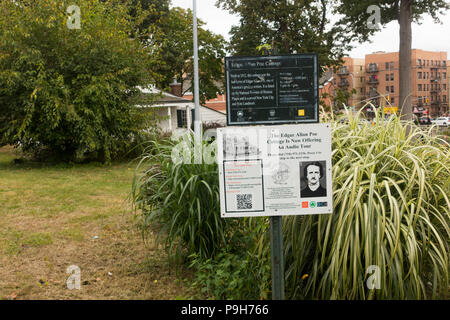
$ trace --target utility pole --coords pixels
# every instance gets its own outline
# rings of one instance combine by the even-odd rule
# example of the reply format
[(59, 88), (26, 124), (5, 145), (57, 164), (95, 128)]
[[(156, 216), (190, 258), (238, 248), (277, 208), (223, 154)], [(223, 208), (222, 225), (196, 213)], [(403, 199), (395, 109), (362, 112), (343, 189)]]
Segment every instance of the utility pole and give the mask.
[(193, 37), (194, 69), (194, 102), (195, 106), (194, 117), (194, 130), (196, 142), (201, 141), (201, 124), (202, 124), (200, 116), (199, 95), (199, 78), (198, 55), (198, 41), (197, 18), (197, 7), (196, 0), (193, 0)]

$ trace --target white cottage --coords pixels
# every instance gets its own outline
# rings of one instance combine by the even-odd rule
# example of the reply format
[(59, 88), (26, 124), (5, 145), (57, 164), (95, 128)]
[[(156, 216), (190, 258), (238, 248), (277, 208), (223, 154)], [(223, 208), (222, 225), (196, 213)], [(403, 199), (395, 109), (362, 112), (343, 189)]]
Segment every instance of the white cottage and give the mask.
[[(158, 122), (159, 127), (166, 132), (173, 132), (185, 130), (192, 127), (195, 106), (193, 102), (173, 94), (163, 92), (153, 87), (149, 89), (139, 88), (143, 94), (156, 95), (161, 96), (149, 105), (139, 105), (139, 107), (147, 107), (156, 109), (156, 114), (160, 120)], [(206, 125), (209, 123), (218, 123), (226, 126), (226, 115), (223, 113), (208, 107), (200, 105), (200, 115), (202, 122)]]

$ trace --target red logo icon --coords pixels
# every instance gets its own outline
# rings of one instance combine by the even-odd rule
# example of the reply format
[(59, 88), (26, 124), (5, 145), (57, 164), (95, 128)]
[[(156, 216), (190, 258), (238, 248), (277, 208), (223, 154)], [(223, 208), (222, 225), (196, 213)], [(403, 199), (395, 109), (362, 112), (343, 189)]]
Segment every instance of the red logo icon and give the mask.
[(302, 208), (308, 208), (308, 202), (306, 201), (307, 202), (302, 202)]

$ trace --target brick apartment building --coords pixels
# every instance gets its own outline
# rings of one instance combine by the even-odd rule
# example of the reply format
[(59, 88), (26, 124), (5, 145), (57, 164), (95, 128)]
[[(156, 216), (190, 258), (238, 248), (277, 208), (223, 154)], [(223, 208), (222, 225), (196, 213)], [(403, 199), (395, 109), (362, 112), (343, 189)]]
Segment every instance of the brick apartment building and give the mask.
[[(447, 60), (447, 100), (449, 100), (450, 94), (450, 64), (450, 60)], [(448, 116), (450, 116), (450, 110), (449, 106), (450, 102), (447, 102), (447, 111), (445, 115)]]
[[(348, 104), (353, 106), (364, 99), (365, 78), (365, 74), (364, 67), (365, 63), (364, 59), (359, 59), (346, 57), (344, 60), (344, 64), (337, 72), (338, 78), (336, 82), (333, 82), (340, 88), (346, 88), (351, 94), (349, 98)], [(355, 89), (355, 93), (352, 94), (353, 89)]]
[[(376, 52), (371, 54), (367, 54), (364, 59), (344, 58), (344, 65), (333, 75), (333, 79), (326, 90), (330, 91), (331, 101), (336, 95), (337, 89), (346, 90), (350, 93), (355, 88), (357, 93), (349, 95), (348, 105), (359, 109), (368, 101), (378, 106), (383, 106), (390, 111), (398, 111), (399, 105), (399, 53)], [(412, 89), (411, 87), (413, 110), (419, 115), (427, 114), (433, 117), (449, 113), (450, 79), (449, 80), (450, 68), (446, 52), (435, 52), (413, 49), (412, 54)]]
[[(447, 113), (448, 107), (448, 89), (447, 56), (447, 52), (435, 52), (413, 49), (412, 52), (412, 86), (411, 91), (412, 103), (414, 110), (435, 117)], [(394, 107), (400, 107), (399, 94), (399, 52), (390, 53), (376, 52), (376, 53), (365, 55), (367, 88), (366, 89), (367, 98), (373, 98), (374, 102), (382, 104), (386, 97)]]

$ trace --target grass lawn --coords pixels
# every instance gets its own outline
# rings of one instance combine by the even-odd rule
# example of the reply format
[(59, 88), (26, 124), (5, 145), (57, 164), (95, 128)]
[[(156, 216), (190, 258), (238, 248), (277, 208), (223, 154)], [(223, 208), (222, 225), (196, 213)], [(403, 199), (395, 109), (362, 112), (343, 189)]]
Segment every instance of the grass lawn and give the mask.
[[(135, 166), (130, 163), (121, 163), (105, 166), (98, 164), (70, 165), (66, 164), (53, 165), (28, 162), (15, 163), (14, 158), (20, 158), (11, 147), (2, 147), (0, 151), (0, 299), (171, 299), (196, 297), (196, 293), (191, 290), (183, 278), (168, 267), (165, 252), (151, 243), (144, 245), (140, 232), (136, 227), (130, 204), (127, 199)], [(81, 290), (68, 290), (66, 283), (69, 274), (65, 272), (70, 265), (77, 265), (81, 270)]]

